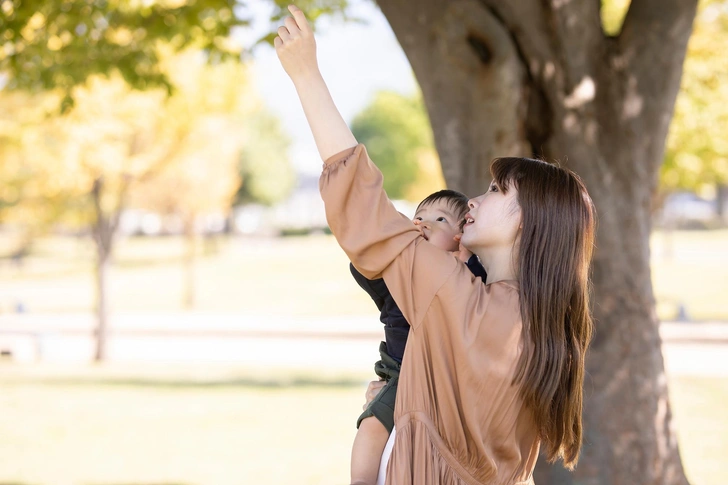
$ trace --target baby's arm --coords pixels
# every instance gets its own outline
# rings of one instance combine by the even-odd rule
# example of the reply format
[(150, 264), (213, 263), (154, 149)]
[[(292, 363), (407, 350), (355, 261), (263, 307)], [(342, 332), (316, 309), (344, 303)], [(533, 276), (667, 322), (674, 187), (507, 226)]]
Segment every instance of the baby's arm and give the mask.
[(277, 37), (274, 42), (277, 54), (284, 69), (293, 82), (299, 97), (322, 160), (326, 160), (339, 152), (357, 145), (357, 141), (336, 107), (320, 72), (317, 63), (315, 38), (303, 12), (296, 6), (290, 5), (289, 10), (293, 16), (286, 18), (285, 25), (279, 28)]

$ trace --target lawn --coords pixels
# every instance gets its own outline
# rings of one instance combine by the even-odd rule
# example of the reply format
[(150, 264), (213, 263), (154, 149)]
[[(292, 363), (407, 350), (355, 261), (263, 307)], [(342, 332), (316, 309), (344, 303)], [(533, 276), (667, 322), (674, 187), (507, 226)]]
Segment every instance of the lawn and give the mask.
[[(129, 485), (334, 484), (346, 482), (354, 422), (360, 410), (367, 373), (319, 378), (284, 374), (263, 376), (257, 371), (230, 368), (214, 373), (203, 367), (158, 372), (158, 368), (83, 367), (66, 370), (59, 366), (18, 366), (0, 361), (0, 485)], [(270, 314), (303, 316), (376, 315), (371, 301), (349, 275), (347, 258), (329, 235), (275, 239), (240, 238), (220, 241), (215, 249), (201, 250), (197, 266), (195, 311), (208, 314)], [(661, 318), (674, 319), (681, 304), (693, 319), (728, 320), (728, 230), (708, 232), (655, 233), (652, 240), (653, 282)], [(91, 312), (94, 305), (93, 248), (88, 240), (58, 237), (39, 240), (21, 267), (0, 258), (0, 313), (15, 311), (20, 304), (26, 312), (47, 315)], [(110, 279), (111, 310), (118, 314), (171, 314), (182, 312), (184, 243), (176, 238), (132, 238), (119, 240)], [(727, 480), (724, 464), (728, 451), (728, 419), (724, 410), (728, 397), (728, 377), (701, 378), (677, 376), (670, 379), (671, 398), (684, 464), (692, 485), (706, 485)], [(7, 254), (11, 241), (0, 233), (0, 256)]]
[[(303, 376), (297, 379), (286, 376), (252, 377), (246, 370), (192, 378), (184, 375), (142, 376), (101, 368), (70, 372), (35, 368), (30, 372), (6, 367), (0, 374), (0, 457), (0, 483), (30, 485), (145, 485), (336, 484), (347, 483), (350, 445), (354, 435), (354, 421), (362, 405), (364, 376), (347, 376), (318, 380)], [(728, 420), (723, 407), (728, 397), (728, 378), (695, 379), (677, 378), (670, 381), (673, 404), (685, 468), (693, 485), (706, 485), (725, 482), (724, 460), (728, 453)]]
[[(374, 308), (368, 297), (354, 282), (348, 271), (348, 261), (331, 236), (317, 236), (273, 239), (240, 238), (220, 241), (216, 250), (206, 252), (201, 248), (196, 273), (196, 311), (208, 313), (274, 313), (282, 315), (354, 315), (371, 314)], [(728, 230), (716, 231), (683, 231), (668, 235), (657, 231), (652, 238), (652, 267), (654, 288), (660, 317), (669, 320), (676, 318), (679, 306), (683, 306), (690, 318), (698, 320), (728, 320)], [(94, 306), (93, 249), (88, 239), (50, 238), (40, 240), (22, 267), (17, 267), (8, 260), (0, 261), (0, 311), (13, 311), (20, 302), (26, 311), (38, 313), (89, 313)], [(112, 310), (121, 313), (164, 313), (185, 311), (182, 304), (184, 273), (184, 243), (178, 238), (129, 238), (119, 241), (111, 272), (110, 295)], [(10, 242), (8, 237), (0, 238), (0, 255), (7, 254)]]
[(728, 377), (716, 378), (681, 377), (669, 380), (670, 394), (682, 459), (689, 480), (692, 485), (703, 485), (725, 483), (728, 478), (728, 471), (726, 471), (726, 459), (728, 455), (728, 416), (725, 412), (725, 404), (728, 400)]
[[(233, 239), (219, 241), (216, 251), (207, 253), (201, 248), (196, 270), (196, 311), (208, 313), (275, 313), (284, 315), (371, 314), (374, 307), (369, 298), (355, 283), (349, 272), (347, 259), (332, 236), (317, 236), (276, 239)], [(4, 296), (6, 306), (11, 307), (20, 300), (28, 311), (38, 313), (75, 313), (90, 312), (94, 306), (93, 249), (88, 241), (54, 238), (38, 241), (34, 252), (19, 270), (7, 262), (0, 269), (0, 307)], [(166, 313), (183, 311), (184, 277), (184, 243), (177, 238), (133, 238), (120, 241), (115, 256), (110, 279), (111, 310), (123, 313)]]

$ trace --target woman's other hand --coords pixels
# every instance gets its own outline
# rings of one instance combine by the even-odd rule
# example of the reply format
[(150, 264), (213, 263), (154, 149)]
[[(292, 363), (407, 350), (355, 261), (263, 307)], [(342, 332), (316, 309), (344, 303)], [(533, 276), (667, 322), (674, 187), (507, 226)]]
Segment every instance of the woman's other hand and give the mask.
[(363, 407), (364, 411), (366, 409), (386, 383), (386, 381), (382, 380), (376, 381), (371, 381), (368, 386), (365, 395), (366, 402)]
[(453, 239), (459, 243), (459, 247), (458, 251), (454, 251), (452, 254), (456, 256), (461, 262), (467, 263), (470, 257), (474, 254), (464, 247), (460, 241), (463, 234), (458, 234)]

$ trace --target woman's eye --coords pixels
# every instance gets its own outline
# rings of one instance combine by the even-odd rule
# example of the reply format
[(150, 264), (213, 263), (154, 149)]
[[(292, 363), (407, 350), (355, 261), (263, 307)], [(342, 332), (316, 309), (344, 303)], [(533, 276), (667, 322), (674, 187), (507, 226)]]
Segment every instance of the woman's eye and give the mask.
[(420, 221), (422, 221), (422, 217), (415, 217), (415, 220)]
[(493, 183), (490, 187), (490, 190), (494, 192), (497, 192), (497, 186), (494, 184)]

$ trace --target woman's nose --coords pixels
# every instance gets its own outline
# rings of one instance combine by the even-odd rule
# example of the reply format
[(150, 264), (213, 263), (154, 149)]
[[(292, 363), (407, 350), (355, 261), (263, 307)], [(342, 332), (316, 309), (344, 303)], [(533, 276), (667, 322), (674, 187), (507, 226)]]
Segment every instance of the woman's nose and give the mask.
[(483, 198), (486, 194), (483, 194), (477, 197), (473, 198), (472, 198), (468, 201), (468, 205), (470, 209), (474, 209), (478, 207)]

